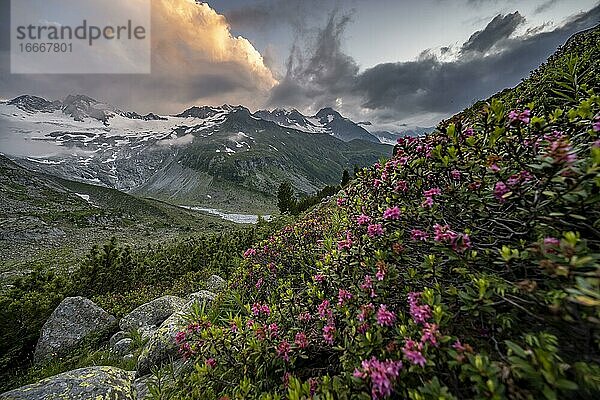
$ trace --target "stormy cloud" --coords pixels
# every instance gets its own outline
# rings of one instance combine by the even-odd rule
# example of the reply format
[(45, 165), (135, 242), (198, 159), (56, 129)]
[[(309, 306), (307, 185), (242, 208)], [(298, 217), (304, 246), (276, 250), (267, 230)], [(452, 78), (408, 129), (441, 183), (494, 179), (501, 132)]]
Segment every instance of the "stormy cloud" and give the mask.
[[(353, 119), (383, 125), (394, 123), (432, 124), (480, 99), (518, 83), (540, 64), (574, 33), (594, 26), (600, 19), (600, 6), (560, 22), (565, 4), (557, 0), (540, 1), (518, 10), (520, 2), (512, 1), (499, 5), (489, 14), (485, 14), (484, 5), (499, 4), (498, 0), (462, 0), (454, 8), (462, 9), (445, 26), (435, 31), (451, 30), (455, 34), (447, 42), (431, 41), (426, 32), (404, 33), (393, 26), (376, 25), (383, 17), (362, 0), (347, 0), (342, 8), (340, 0), (231, 0), (229, 7), (218, 12), (205, 3), (196, 3), (192, 0), (153, 0), (153, 62), (151, 75), (10, 75), (8, 29), (9, 1), (0, 1), (0, 96), (8, 98), (27, 93), (52, 98), (64, 98), (67, 94), (80, 93), (138, 112), (175, 113), (193, 104), (242, 104), (252, 109), (268, 107), (293, 107), (310, 114), (323, 107), (333, 107)], [(446, 0), (427, 0), (422, 8), (406, 3), (407, 16), (426, 11), (439, 16), (450, 2)], [(367, 48), (365, 17), (383, 41), (373, 44), (384, 55), (375, 61), (379, 53)], [(554, 9), (557, 16), (549, 20), (536, 19), (531, 13), (536, 5), (541, 10)], [(414, 18), (406, 23), (411, 28), (422, 21)], [(387, 0), (398, 11), (398, 2)]]
[(370, 119), (375, 123), (383, 124), (408, 118), (417, 123), (432, 123), (504, 88), (513, 86), (539, 65), (574, 33), (594, 26), (600, 19), (600, 5), (589, 11), (575, 16), (551, 31), (531, 29), (519, 37), (512, 36), (525, 21), (519, 12), (495, 16), (483, 30), (473, 33), (467, 41), (454, 50), (454, 59), (441, 58), (441, 54), (451, 52), (452, 46), (444, 47), (440, 54), (432, 49), (425, 50), (415, 61), (380, 64), (360, 72), (353, 59), (344, 52), (342, 46), (343, 29), (349, 21), (346, 16), (333, 14), (319, 36), (318, 44), (312, 53), (301, 57), (290, 58), (285, 79), (275, 86), (270, 100), (272, 104), (282, 103), (300, 108), (315, 109), (324, 106), (336, 106), (344, 112), (360, 120)]
[(231, 25), (237, 28), (246, 28), (271, 29), (275, 26), (282, 25), (290, 26), (297, 32), (302, 32), (306, 30), (307, 20), (312, 19), (317, 19), (324, 13), (328, 12), (335, 7), (335, 0), (261, 0), (253, 2), (247, 2), (241, 6), (229, 10), (224, 14)]
[(497, 15), (483, 30), (475, 32), (463, 45), (461, 50), (464, 52), (473, 51), (484, 53), (495, 45), (499, 41), (507, 38), (514, 33), (518, 26), (525, 22), (525, 18), (517, 11), (513, 13), (505, 16), (501, 15)]

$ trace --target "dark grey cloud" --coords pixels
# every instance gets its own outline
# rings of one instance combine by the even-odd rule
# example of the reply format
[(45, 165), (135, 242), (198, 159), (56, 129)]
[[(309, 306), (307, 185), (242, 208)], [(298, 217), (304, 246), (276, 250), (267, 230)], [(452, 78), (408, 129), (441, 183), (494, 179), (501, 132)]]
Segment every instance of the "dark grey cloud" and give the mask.
[(534, 13), (541, 13), (546, 11), (550, 9), (560, 1), (561, 0), (549, 0), (539, 5), (534, 11)]
[[(325, 106), (335, 106), (342, 98), (342, 111), (364, 120), (370, 116), (374, 122), (385, 123), (422, 114), (449, 115), (504, 88), (514, 86), (538, 66), (573, 34), (594, 26), (600, 21), (600, 5), (587, 12), (576, 15), (555, 30), (544, 32), (530, 30), (523, 36), (515, 38), (510, 37), (523, 21), (522, 16), (518, 13), (495, 17), (484, 30), (475, 34), (462, 46), (457, 59), (450, 61), (441, 60), (434, 51), (426, 50), (415, 61), (381, 64), (359, 72), (355, 62), (342, 51), (340, 39), (343, 35), (343, 28), (347, 22), (342, 17), (333, 15), (319, 37), (319, 44), (310, 56), (294, 60), (289, 67), (287, 77), (273, 91), (272, 103), (283, 102), (287, 105), (312, 109)], [(360, 116), (355, 111), (361, 108)]]
[(294, 105), (300, 97), (314, 98), (318, 102), (313, 106), (318, 107), (335, 102), (336, 93), (347, 93), (353, 89), (353, 79), (359, 74), (359, 67), (355, 60), (342, 50), (343, 31), (351, 20), (351, 14), (338, 15), (340, 13), (336, 10), (331, 13), (325, 26), (317, 35), (316, 44), (306, 55), (297, 42), (293, 46), (286, 64), (286, 74), (282, 81), (273, 89), (270, 100), (270, 105)]
[(429, 111), (444, 113), (450, 113), (458, 110), (478, 99), (486, 97), (506, 87), (513, 86), (540, 64), (574, 33), (594, 26), (600, 19), (600, 5), (592, 10), (573, 19), (554, 31), (541, 33), (527, 37), (503, 41), (501, 51), (482, 57), (462, 57), (452, 62), (442, 62), (434, 56), (423, 58), (414, 62), (382, 64), (365, 71), (357, 77), (356, 91), (364, 98), (363, 106), (371, 109), (388, 108), (395, 109), (399, 115)]
[(331, 11), (335, 6), (337, 0), (258, 0), (260, 1), (249, 2), (243, 6), (231, 9), (224, 12), (224, 14), (231, 25), (237, 29), (270, 29), (280, 25), (291, 26), (297, 31), (305, 31), (307, 20), (317, 18)]
[(525, 22), (525, 18), (517, 11), (515, 12), (504, 16), (500, 14), (493, 18), (492, 20), (483, 30), (475, 32), (462, 47), (461, 51), (465, 52), (470, 51), (475, 51), (483, 53), (492, 48), (499, 41), (507, 38), (514, 33), (518, 26)]

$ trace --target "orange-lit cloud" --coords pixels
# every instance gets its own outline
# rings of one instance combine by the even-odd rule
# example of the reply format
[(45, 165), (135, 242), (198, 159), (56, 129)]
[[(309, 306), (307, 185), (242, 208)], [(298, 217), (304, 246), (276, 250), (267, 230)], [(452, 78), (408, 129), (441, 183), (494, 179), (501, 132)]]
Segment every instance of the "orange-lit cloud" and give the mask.
[[(41, 75), (12, 75), (7, 79), (1, 79), (6, 71), (0, 71), (0, 89), (5, 97), (15, 97), (26, 92), (54, 99), (63, 98), (68, 94), (81, 93), (116, 105), (122, 108), (135, 110), (140, 112), (175, 113), (190, 105), (217, 104), (242, 104), (251, 108), (263, 106), (272, 88), (278, 83), (259, 51), (244, 37), (232, 35), (228, 21), (206, 3), (198, 3), (193, 0), (152, 0), (152, 73), (148, 75), (63, 75), (59, 76)], [(100, 10), (103, 18), (119, 21), (135, 18), (140, 7), (146, 0), (119, 1), (118, 6)], [(127, 50), (116, 46), (110, 56), (117, 62), (138, 62)], [(0, 65), (10, 65), (7, 52), (0, 51)]]
[(206, 3), (197, 3), (193, 0), (154, 0), (153, 5), (153, 49), (157, 57), (157, 68), (166, 67), (166, 73), (172, 72), (173, 67), (183, 73), (187, 71), (203, 74), (202, 68), (209, 64), (215, 64), (223, 66), (236, 66), (242, 70), (249, 79), (259, 88), (267, 90), (274, 86), (277, 82), (274, 78), (272, 72), (266, 67), (262, 56), (247, 39), (240, 36), (233, 37), (225, 17), (219, 14)]

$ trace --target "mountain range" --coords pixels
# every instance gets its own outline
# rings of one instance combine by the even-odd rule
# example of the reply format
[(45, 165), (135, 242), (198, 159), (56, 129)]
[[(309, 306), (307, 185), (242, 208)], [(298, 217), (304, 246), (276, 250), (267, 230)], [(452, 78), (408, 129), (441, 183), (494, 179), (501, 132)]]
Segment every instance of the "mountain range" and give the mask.
[[(289, 180), (300, 193), (310, 193), (339, 180), (343, 170), (372, 163), (382, 156), (390, 156), (391, 148), (361, 126), (330, 108), (324, 108), (313, 116), (305, 116), (296, 110), (261, 110), (254, 113), (242, 106), (192, 107), (177, 115), (161, 116), (151, 113), (143, 115), (118, 108), (83, 95), (71, 95), (62, 100), (51, 101), (37, 96), (24, 95), (0, 104), (0, 140), (3, 152), (23, 167), (72, 180), (104, 186), (143, 196), (149, 196), (181, 204), (201, 204), (239, 210), (264, 210), (282, 181)], [(390, 144), (394, 139), (389, 137), (383, 142)]]

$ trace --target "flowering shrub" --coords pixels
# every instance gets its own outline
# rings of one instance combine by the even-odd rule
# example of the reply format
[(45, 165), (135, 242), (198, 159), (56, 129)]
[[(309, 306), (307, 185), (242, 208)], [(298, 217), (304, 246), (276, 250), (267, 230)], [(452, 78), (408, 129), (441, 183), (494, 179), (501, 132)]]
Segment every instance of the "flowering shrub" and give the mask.
[(422, 138), (399, 139), (394, 158), (362, 171), (332, 204), (324, 205), (250, 250), (231, 284), (231, 297), (246, 308), (235, 313), (225, 298), (211, 324), (186, 334), (181, 349), (197, 357), (195, 372), (179, 381), (179, 388), (190, 397), (239, 398), (409, 398), (413, 399), (494, 398), (594, 398), (600, 390), (600, 262), (600, 150), (597, 124), (600, 114), (600, 98), (589, 89), (576, 104), (564, 103), (564, 109), (546, 111), (531, 104), (510, 110), (494, 99), (473, 117), (441, 123), (437, 132)]

